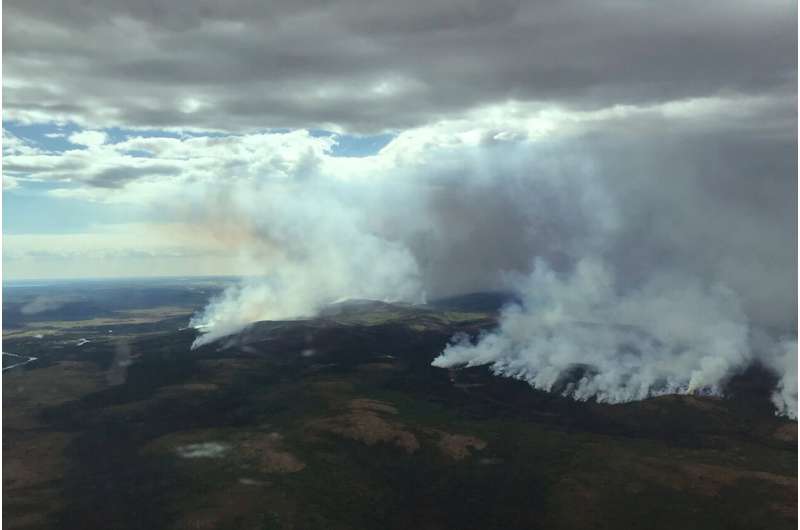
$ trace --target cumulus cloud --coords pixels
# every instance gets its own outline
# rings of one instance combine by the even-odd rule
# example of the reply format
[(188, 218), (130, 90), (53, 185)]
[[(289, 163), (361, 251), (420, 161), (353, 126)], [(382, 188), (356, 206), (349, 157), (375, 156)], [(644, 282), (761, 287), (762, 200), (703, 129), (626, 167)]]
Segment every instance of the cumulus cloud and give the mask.
[(97, 131), (87, 130), (74, 133), (68, 136), (68, 141), (73, 144), (91, 147), (102, 145), (107, 141), (107, 134), (102, 131)]
[(106, 143), (106, 135), (101, 139), (95, 136), (95, 130), (75, 133), (69, 137), (80, 136), (87, 148), (53, 152), (26, 148), (22, 141), (9, 142), (9, 150), (4, 159), (4, 171), (12, 176), (20, 176), (65, 185), (54, 195), (69, 195), (69, 188), (81, 188), (77, 192), (87, 198), (106, 201), (143, 202), (130, 188), (127, 193), (117, 193), (126, 186), (153, 189), (165, 186), (174, 188), (192, 182), (211, 182), (220, 178), (231, 180), (285, 176), (313, 170), (313, 165), (333, 146), (334, 140), (328, 136), (315, 137), (306, 130), (299, 131), (228, 136), (224, 137), (204, 136), (177, 138), (166, 136), (147, 137), (135, 136), (113, 143)]
[(3, 153), (4, 157), (16, 155), (25, 155), (40, 154), (42, 151), (34, 146), (28, 141), (16, 135), (4, 128), (2, 135)]

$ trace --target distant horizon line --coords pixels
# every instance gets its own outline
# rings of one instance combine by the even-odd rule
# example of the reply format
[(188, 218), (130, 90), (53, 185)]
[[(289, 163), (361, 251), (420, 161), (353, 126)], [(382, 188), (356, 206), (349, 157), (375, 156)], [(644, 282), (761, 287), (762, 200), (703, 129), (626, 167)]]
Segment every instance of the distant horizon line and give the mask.
[(177, 275), (155, 276), (110, 276), (88, 277), (74, 277), (10, 278), (2, 277), (2, 285), (20, 283), (54, 283), (77, 282), (85, 281), (89, 282), (143, 280), (190, 280), (213, 279), (238, 279), (259, 277), (261, 275), (245, 275), (223, 274), (215, 275)]

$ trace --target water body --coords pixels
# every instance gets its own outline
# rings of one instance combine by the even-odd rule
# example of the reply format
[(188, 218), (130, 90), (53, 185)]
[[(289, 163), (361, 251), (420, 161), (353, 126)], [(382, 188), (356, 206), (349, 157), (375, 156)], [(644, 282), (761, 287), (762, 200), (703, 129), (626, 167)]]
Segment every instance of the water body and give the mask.
[(12, 357), (20, 360), (12, 365), (7, 366), (3, 366), (2, 371), (4, 372), (13, 368), (21, 366), (38, 359), (37, 357), (28, 357), (6, 352), (2, 352), (2, 355)]

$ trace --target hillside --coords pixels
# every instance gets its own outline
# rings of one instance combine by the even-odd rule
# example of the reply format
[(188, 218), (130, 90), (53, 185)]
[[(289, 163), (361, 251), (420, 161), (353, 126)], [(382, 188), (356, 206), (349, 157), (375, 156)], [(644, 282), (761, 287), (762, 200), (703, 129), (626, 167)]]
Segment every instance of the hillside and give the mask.
[[(757, 371), (737, 379), (732, 399), (673, 395), (617, 406), (576, 402), (532, 389), (523, 382), (492, 376), (486, 369), (442, 370), (429, 364), (455, 332), (475, 333), (494, 324), (492, 312), (360, 302), (337, 305), (311, 321), (258, 322), (237, 336), (191, 351), (195, 330), (179, 328), (174, 318), (126, 324), (110, 335), (105, 328), (75, 328), (37, 340), (25, 335), (7, 339), (5, 349), (23, 354), (49, 346), (41, 359), (4, 374), (4, 504), (7, 528), (432, 528), (705, 528), (796, 528), (797, 476), (796, 423), (774, 417), (759, 384)], [(76, 347), (78, 335), (91, 341)]]

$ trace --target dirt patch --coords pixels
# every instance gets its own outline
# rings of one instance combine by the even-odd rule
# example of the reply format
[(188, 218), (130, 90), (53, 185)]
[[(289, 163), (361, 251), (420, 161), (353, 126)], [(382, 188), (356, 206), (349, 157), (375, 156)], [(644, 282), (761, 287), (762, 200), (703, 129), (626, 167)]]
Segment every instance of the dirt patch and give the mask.
[(171, 385), (160, 388), (157, 393), (157, 397), (162, 398), (178, 397), (194, 393), (206, 393), (213, 392), (219, 389), (219, 385), (212, 383), (186, 383), (188, 384), (176, 385)]
[(184, 458), (225, 458), (250, 469), (254, 467), (261, 472), (278, 474), (299, 472), (307, 466), (286, 448), (282, 435), (276, 432), (267, 433), (261, 432), (234, 432), (218, 430), (198, 431), (175, 433), (159, 438), (145, 447), (144, 452), (170, 452)]
[(354, 399), (349, 402), (349, 407), (354, 410), (370, 411), (378, 413), (397, 414), (397, 410), (396, 407), (380, 401), (363, 398)]
[(256, 434), (247, 436), (239, 441), (238, 447), (243, 457), (255, 461), (259, 470), (269, 473), (294, 473), (302, 470), (307, 466), (295, 456), (283, 448), (283, 437), (278, 433), (271, 433), (267, 434)]
[(473, 450), (482, 450), (487, 447), (487, 443), (479, 438), (472, 436), (440, 432), (441, 436), (437, 445), (443, 454), (455, 460), (461, 460), (472, 455)]
[(381, 443), (390, 443), (410, 454), (418, 450), (420, 446), (416, 436), (407, 430), (402, 423), (387, 420), (383, 415), (389, 414), (393, 415), (397, 413), (396, 408), (384, 402), (362, 398), (350, 400), (347, 404), (348, 412), (337, 416), (311, 421), (306, 426), (312, 430), (329, 432), (347, 438), (359, 441), (369, 446)]

